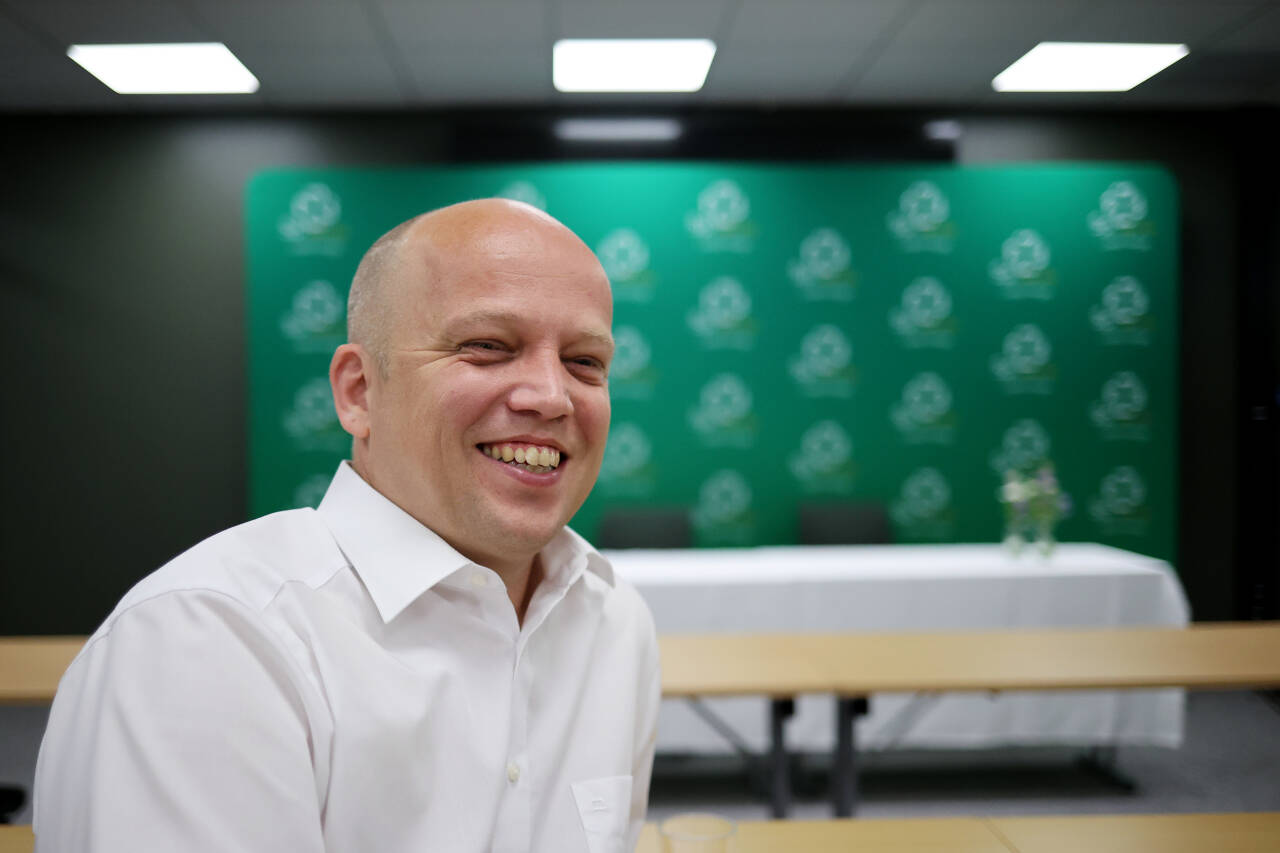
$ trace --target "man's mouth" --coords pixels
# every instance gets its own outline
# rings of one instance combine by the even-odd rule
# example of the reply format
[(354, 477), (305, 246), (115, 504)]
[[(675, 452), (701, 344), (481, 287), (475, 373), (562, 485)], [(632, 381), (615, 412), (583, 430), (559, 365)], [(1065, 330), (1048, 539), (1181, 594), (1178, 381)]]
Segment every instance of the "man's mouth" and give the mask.
[(560, 465), (562, 456), (560, 451), (553, 448), (523, 443), (499, 443), (478, 445), (480, 451), (491, 458), (533, 473), (547, 473), (555, 469)]

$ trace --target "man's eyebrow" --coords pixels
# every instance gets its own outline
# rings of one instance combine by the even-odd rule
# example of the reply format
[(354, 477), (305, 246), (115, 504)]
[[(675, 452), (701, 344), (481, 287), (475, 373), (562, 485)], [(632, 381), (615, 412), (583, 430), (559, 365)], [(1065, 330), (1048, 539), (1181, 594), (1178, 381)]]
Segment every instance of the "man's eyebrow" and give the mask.
[[(500, 324), (514, 324), (527, 318), (515, 311), (493, 310), (485, 310), (464, 315), (455, 319), (447, 325), (446, 331), (456, 333), (470, 326), (489, 323)], [(581, 339), (588, 340), (606, 347), (611, 351), (615, 348), (615, 343), (612, 334), (589, 330), (582, 330), (577, 334)]]

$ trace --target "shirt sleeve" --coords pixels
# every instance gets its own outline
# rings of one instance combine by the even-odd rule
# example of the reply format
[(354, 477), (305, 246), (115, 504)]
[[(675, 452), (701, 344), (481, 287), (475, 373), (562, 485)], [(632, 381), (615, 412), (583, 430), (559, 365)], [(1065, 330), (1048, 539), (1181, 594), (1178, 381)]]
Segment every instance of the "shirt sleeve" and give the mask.
[(642, 683), (642, 707), (637, 716), (637, 728), (632, 775), (632, 798), (627, 850), (635, 850), (646, 816), (649, 790), (656, 746), (658, 716), (661, 699), (661, 681), (657, 639), (650, 619), (650, 635), (647, 639), (650, 645), (648, 665)]
[(277, 640), (249, 608), (220, 593), (182, 591), (143, 601), (118, 614), (108, 631), (93, 638), (60, 682), (38, 761), (34, 796), (37, 852), (140, 853), (144, 851), (306, 853), (323, 851), (321, 815), (307, 714), (296, 671)]

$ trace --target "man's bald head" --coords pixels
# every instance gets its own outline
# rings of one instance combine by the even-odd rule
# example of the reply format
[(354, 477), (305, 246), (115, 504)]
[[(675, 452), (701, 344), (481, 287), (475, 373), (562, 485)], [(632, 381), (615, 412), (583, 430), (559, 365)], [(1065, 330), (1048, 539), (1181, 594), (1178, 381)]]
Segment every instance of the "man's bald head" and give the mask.
[(372, 355), (382, 375), (386, 375), (397, 308), (397, 285), (406, 273), (417, 273), (428, 278), (436, 262), (446, 262), (451, 253), (483, 248), (477, 245), (498, 230), (547, 229), (561, 231), (581, 242), (568, 228), (545, 212), (525, 203), (507, 199), (487, 198), (458, 203), (422, 214), (398, 225), (377, 239), (361, 259), (351, 284), (347, 312), (348, 341), (359, 345)]

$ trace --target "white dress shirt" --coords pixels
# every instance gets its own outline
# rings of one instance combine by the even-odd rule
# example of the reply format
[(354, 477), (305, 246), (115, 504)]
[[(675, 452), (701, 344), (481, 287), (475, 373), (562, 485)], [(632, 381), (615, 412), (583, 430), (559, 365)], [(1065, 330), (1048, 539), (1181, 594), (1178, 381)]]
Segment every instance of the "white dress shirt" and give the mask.
[(40, 753), (34, 796), (37, 851), (356, 853), (455, 851), (616, 853), (633, 848), (645, 813), (660, 694), (657, 643), (651, 615), (639, 596), (584, 539), (566, 528), (541, 553), (544, 570), (521, 627), (500, 576), (468, 560), (366, 483), (344, 462), (318, 508), (276, 513), (212, 536), (139, 583), (93, 635), (61, 681)]

